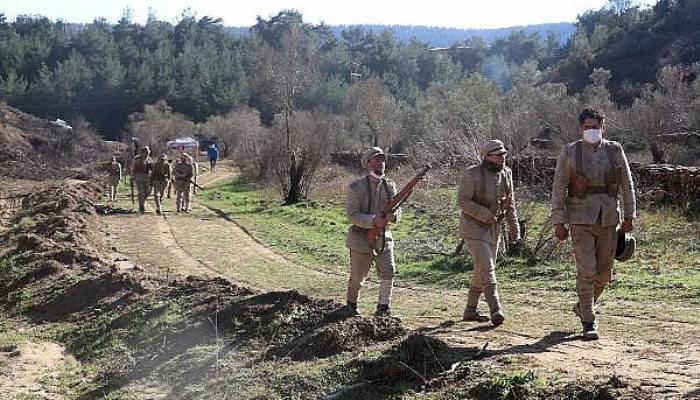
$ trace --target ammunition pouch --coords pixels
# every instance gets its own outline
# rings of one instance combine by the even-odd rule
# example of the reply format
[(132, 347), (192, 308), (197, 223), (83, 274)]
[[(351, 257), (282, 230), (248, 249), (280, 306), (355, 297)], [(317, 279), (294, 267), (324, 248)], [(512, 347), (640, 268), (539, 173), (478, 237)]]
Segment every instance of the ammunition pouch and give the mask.
[(594, 186), (590, 185), (589, 179), (582, 173), (583, 167), (582, 145), (580, 141), (576, 143), (575, 163), (575, 171), (571, 173), (570, 177), (569, 192), (569, 196), (584, 199), (590, 194), (606, 194), (617, 199), (619, 184), (622, 180), (623, 172), (622, 167), (616, 165), (615, 156), (615, 151), (614, 147), (608, 147), (606, 151), (611, 168), (605, 172), (604, 177), (605, 186)]
[(618, 184), (608, 184), (604, 186), (589, 186), (587, 178), (579, 175), (580, 178), (576, 181), (572, 180), (572, 182), (569, 186), (569, 196), (585, 199), (588, 195), (605, 194), (616, 198), (618, 195)]
[(364, 235), (366, 235), (366, 234), (369, 229), (360, 227), (355, 225), (352, 225), (351, 229), (356, 232), (360, 233)]
[(569, 191), (569, 196), (578, 198), (582, 199), (586, 198), (586, 197), (589, 192), (589, 181), (587, 177), (581, 174), (573, 173), (570, 178)]

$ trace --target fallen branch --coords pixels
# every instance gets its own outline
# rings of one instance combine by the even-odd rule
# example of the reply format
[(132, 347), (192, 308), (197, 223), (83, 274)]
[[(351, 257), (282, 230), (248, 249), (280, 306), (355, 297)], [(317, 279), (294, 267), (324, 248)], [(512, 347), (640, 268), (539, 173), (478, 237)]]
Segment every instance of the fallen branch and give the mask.
[(419, 378), (420, 378), (424, 385), (428, 385), (428, 381), (425, 377), (410, 366), (400, 361), (398, 361), (398, 363), (407, 369)]

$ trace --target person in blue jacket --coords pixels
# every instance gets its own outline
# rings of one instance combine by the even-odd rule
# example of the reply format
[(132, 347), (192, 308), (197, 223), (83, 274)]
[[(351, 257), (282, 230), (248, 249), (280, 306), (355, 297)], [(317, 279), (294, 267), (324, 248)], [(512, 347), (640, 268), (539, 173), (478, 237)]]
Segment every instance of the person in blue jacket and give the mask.
[(219, 152), (215, 144), (211, 144), (208, 149), (207, 154), (208, 152), (208, 156), (210, 163), (210, 167), (212, 171), (215, 167), (219, 157)]

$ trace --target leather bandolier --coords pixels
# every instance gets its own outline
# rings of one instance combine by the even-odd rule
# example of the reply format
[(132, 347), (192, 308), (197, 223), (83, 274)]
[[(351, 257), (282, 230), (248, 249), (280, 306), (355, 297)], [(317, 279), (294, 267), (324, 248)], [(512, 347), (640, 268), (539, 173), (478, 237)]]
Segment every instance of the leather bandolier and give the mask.
[(583, 145), (580, 141), (575, 143), (575, 167), (570, 174), (569, 196), (584, 199), (590, 194), (608, 194), (609, 196), (617, 198), (622, 175), (622, 169), (616, 165), (615, 158), (615, 147), (610, 145), (604, 149), (608, 157), (609, 163), (609, 168), (604, 174), (604, 186), (594, 186), (589, 184), (589, 180), (583, 172)]

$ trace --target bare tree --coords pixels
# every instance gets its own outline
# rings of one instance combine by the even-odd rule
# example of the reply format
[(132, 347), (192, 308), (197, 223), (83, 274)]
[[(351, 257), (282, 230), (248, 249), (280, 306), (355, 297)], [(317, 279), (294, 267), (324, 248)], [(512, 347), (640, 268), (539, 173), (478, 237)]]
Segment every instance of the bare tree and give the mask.
[[(346, 112), (356, 127), (367, 129), (368, 143), (362, 141), (362, 147), (386, 145), (390, 145), (391, 141), (385, 140), (390, 133), (397, 131), (399, 110), (395, 99), (380, 79), (373, 77), (357, 83), (350, 87), (347, 93), (345, 103)], [(363, 129), (358, 129), (361, 133)]]
[[(303, 184), (311, 179), (307, 174), (315, 172), (315, 168), (309, 170), (307, 159), (309, 155), (301, 132), (294, 132), (294, 126), (291, 122), (294, 115), (296, 99), (306, 88), (307, 83), (313, 74), (316, 61), (316, 49), (308, 36), (304, 34), (302, 27), (294, 25), (282, 36), (282, 45), (278, 51), (268, 46), (262, 49), (258, 63), (258, 84), (268, 89), (266, 95), (271, 96), (281, 115), (281, 122), (277, 121), (276, 126), (282, 125), (283, 131), (274, 130), (282, 136), (273, 138), (273, 147), (277, 149), (279, 167), (287, 171), (288, 184), (281, 185), (288, 190), (284, 196), (285, 204), (293, 204), (303, 199), (306, 194)], [(283, 151), (284, 159), (279, 158), (279, 151)]]
[(201, 132), (210, 137), (215, 138), (222, 147), (222, 157), (229, 157), (240, 145), (242, 140), (248, 138), (252, 135), (257, 136), (261, 135), (260, 112), (247, 106), (242, 106), (230, 111), (225, 115), (218, 115), (209, 117), (205, 123), (201, 126)]
[(694, 124), (695, 112), (692, 108), (696, 102), (697, 91), (683, 79), (683, 68), (677, 67), (664, 67), (657, 76), (658, 90), (646, 89), (627, 111), (624, 120), (628, 131), (641, 135), (650, 148), (654, 163), (661, 163), (666, 162), (663, 152), (656, 139), (656, 135), (671, 133), (683, 132), (695, 128)]
[(133, 137), (137, 138), (142, 145), (148, 145), (154, 153), (159, 153), (165, 150), (167, 141), (178, 137), (191, 136), (196, 132), (196, 125), (184, 115), (172, 112), (172, 108), (163, 100), (153, 104), (144, 106), (144, 111), (139, 113), (133, 113), (128, 118), (127, 130)]
[(280, 141), (270, 141), (265, 152), (272, 161), (270, 167), (277, 187), (286, 204), (292, 204), (307, 198), (311, 189), (314, 176), (318, 167), (328, 153), (329, 141), (329, 132), (339, 128), (337, 120), (327, 114), (302, 111), (294, 113), (289, 119), (281, 116), (274, 121), (272, 132), (273, 137), (277, 137), (284, 132), (289, 132), (293, 135), (289, 140), (294, 143), (294, 148), (290, 154)]

